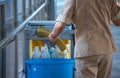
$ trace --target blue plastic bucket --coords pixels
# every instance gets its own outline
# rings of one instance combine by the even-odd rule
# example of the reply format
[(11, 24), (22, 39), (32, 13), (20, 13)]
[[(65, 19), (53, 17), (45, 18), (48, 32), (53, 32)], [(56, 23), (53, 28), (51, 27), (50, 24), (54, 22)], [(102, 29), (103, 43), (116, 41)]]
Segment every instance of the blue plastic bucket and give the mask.
[(26, 60), (27, 72), (27, 78), (73, 78), (73, 74), (74, 60), (72, 59), (54, 59), (50, 58), (52, 59), (32, 59)]

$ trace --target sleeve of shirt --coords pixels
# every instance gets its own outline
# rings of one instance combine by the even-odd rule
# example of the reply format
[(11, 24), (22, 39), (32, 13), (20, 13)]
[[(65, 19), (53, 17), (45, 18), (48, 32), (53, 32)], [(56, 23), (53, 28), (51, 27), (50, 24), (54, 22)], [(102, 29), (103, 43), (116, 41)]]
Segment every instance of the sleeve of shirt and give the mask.
[(112, 3), (111, 12), (112, 10), (111, 16), (111, 20), (114, 21), (120, 19), (120, 6), (117, 4), (116, 0), (111, 0), (114, 1)]
[(71, 21), (74, 16), (74, 10), (75, 4), (75, 0), (65, 0), (64, 4), (63, 5), (62, 9), (59, 15), (56, 20), (57, 21), (62, 22), (67, 24)]

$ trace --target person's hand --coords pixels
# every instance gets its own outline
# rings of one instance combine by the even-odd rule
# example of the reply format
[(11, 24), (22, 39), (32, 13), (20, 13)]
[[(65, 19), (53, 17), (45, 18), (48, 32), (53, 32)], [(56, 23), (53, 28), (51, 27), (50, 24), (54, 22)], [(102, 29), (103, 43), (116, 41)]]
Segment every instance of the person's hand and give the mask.
[(56, 38), (51, 32), (48, 37), (49, 40), (54, 43), (56, 42)]

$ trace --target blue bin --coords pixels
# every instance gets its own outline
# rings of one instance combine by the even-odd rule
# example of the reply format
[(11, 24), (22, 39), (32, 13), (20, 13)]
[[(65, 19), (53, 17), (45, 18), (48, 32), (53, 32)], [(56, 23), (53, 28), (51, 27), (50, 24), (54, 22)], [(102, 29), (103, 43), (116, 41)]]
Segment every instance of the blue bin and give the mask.
[(73, 78), (73, 74), (74, 60), (72, 59), (56, 59), (51, 58), (47, 59), (32, 59), (26, 60), (27, 72), (27, 78)]

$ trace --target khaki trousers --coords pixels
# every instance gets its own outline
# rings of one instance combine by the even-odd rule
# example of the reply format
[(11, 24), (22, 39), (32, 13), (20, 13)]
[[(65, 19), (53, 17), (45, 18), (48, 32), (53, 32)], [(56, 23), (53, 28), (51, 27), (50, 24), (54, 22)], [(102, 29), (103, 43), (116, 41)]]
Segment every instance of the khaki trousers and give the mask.
[(101, 55), (92, 56), (77, 58), (76, 60), (75, 67), (76, 69), (75, 74), (75, 78), (111, 78), (111, 74), (112, 64), (112, 54), (105, 54)]

